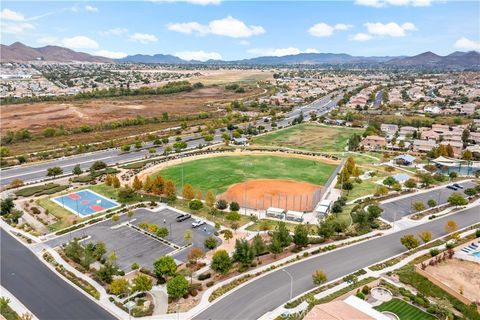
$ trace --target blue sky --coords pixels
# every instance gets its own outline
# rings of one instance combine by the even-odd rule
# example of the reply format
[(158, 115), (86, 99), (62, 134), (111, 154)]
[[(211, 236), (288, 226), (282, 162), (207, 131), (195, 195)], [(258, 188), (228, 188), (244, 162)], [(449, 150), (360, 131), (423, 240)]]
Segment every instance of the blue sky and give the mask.
[(295, 2), (291, 1), (246, 1), (190, 0), (184, 1), (162, 0), (124, 2), (104, 1), (66, 2), (24, 1), (16, 2), (2, 1), (1, 22), (1, 44), (9, 44), (19, 41), (34, 47), (52, 44), (64, 46), (80, 51), (113, 57), (139, 53), (146, 54), (164, 53), (177, 55), (183, 58), (205, 60), (210, 58), (230, 60), (248, 58), (264, 55), (281, 55), (305, 52), (329, 52), (371, 56), (394, 55), (414, 55), (428, 50), (444, 55), (456, 51), (480, 50), (480, 1), (390, 0), (320, 1)]

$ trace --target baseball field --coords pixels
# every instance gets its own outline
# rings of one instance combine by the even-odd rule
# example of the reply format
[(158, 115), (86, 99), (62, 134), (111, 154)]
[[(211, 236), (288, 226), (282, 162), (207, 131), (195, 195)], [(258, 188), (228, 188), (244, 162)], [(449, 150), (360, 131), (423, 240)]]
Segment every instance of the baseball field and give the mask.
[[(316, 160), (296, 157), (269, 155), (242, 155), (238, 156), (221, 156), (190, 161), (183, 164), (183, 181), (192, 185), (194, 189), (201, 190), (204, 195), (210, 189), (219, 197), (232, 201), (242, 202), (246, 192), (249, 201), (256, 203), (262, 202), (261, 208), (264, 203), (276, 201), (286, 205), (291, 209), (308, 210), (310, 206), (305, 204), (312, 202), (312, 194), (320, 190), (322, 185), (326, 182), (336, 167), (336, 164), (323, 162)], [(182, 164), (168, 167), (154, 174), (153, 176), (160, 175), (164, 178), (174, 180), (179, 193), (181, 192), (182, 178)]]

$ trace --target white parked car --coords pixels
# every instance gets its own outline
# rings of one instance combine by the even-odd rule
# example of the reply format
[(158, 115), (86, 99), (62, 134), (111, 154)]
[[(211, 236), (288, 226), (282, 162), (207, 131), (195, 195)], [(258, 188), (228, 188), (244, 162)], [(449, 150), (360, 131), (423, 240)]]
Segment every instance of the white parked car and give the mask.
[(195, 219), (192, 223), (192, 227), (195, 228), (196, 228), (205, 224), (206, 222), (204, 220), (200, 219)]

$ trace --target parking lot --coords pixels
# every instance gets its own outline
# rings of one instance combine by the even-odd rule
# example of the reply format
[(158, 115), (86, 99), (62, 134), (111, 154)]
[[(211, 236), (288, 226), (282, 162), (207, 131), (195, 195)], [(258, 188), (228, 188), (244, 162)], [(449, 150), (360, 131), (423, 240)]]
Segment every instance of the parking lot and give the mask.
[[(182, 222), (176, 222), (176, 218), (180, 213), (168, 208), (156, 212), (145, 209), (136, 209), (132, 218), (128, 219), (127, 215), (122, 215), (119, 221), (115, 222), (110, 219), (53, 239), (46, 241), (49, 246), (54, 247), (64, 244), (77, 237), (81, 238), (89, 236), (86, 242), (96, 242), (101, 241), (105, 243), (109, 253), (114, 251), (117, 257), (117, 265), (125, 271), (129, 271), (132, 263), (136, 262), (141, 266), (151, 269), (154, 261), (160, 257), (169, 253), (173, 252), (175, 248), (151, 237), (127, 225), (127, 220), (132, 224), (137, 225), (143, 222), (156, 224), (161, 227), (164, 226), (169, 230), (169, 234), (165, 239), (181, 247), (186, 244), (184, 238), (184, 234), (187, 229), (192, 230), (193, 246), (201, 248), (206, 251), (203, 243), (206, 238), (215, 232), (215, 228), (207, 224), (203, 225), (198, 228), (191, 228), (193, 219), (191, 218)], [(182, 262), (186, 262), (188, 253), (192, 247), (189, 247), (171, 255), (176, 259)], [(222, 241), (218, 238), (219, 243)]]
[(448, 199), (452, 194), (457, 193), (466, 196), (463, 192), (466, 188), (470, 188), (475, 186), (475, 183), (469, 181), (469, 182), (458, 183), (465, 188), (464, 189), (455, 190), (448, 189), (447, 186), (424, 192), (417, 193), (398, 199), (390, 199), (380, 204), (380, 207), (384, 210), (382, 214), (382, 218), (390, 222), (393, 222), (398, 220), (405, 216), (415, 213), (414, 209), (412, 208), (412, 204), (416, 202), (422, 202), (428, 208), (427, 201), (431, 199), (436, 201), (437, 205), (439, 205), (447, 203)]

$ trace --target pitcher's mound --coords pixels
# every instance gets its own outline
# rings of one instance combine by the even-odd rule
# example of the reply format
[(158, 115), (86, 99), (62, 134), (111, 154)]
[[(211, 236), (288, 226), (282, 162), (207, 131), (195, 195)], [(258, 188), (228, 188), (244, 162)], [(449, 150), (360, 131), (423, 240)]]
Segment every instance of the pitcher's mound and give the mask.
[(313, 184), (291, 180), (259, 179), (231, 185), (226, 192), (221, 195), (220, 198), (230, 202), (235, 201), (239, 203), (241, 207), (245, 207), (245, 202), (247, 208), (264, 210), (270, 207), (281, 208), (285, 210), (306, 211), (313, 211), (314, 207), (320, 198), (321, 187)]

